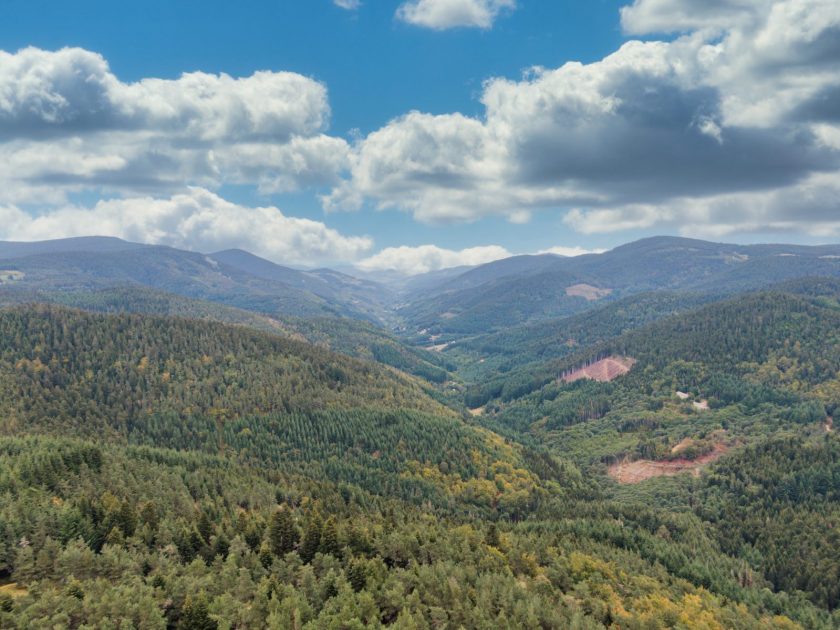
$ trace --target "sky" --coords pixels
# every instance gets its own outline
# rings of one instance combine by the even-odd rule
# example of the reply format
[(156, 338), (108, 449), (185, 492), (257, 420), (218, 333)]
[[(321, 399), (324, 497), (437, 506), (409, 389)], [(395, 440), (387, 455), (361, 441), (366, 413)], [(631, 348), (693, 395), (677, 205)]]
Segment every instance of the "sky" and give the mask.
[(429, 0), (250, 0), (244, 4), (209, 0), (148, 0), (138, 4), (93, 0), (5, 0), (0, 37), (0, 240), (32, 240), (99, 234), (208, 252), (239, 246), (283, 265), (330, 266), (417, 273), (525, 253), (576, 255), (659, 233), (722, 241), (819, 243), (840, 241), (840, 4), (835, 0)]

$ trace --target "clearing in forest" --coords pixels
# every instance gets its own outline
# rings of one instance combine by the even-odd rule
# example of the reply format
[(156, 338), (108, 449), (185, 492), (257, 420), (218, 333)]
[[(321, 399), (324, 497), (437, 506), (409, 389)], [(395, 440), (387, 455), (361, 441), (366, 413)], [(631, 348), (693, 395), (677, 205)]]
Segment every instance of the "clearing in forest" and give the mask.
[(563, 381), (569, 383), (585, 378), (591, 379), (600, 382), (608, 382), (627, 373), (637, 361), (634, 358), (618, 356), (610, 356), (568, 373), (561, 377)]
[(8, 595), (15, 599), (23, 597), (28, 594), (28, 590), (24, 587), (12, 582), (13, 583), (7, 583), (0, 585), (0, 593)]
[(633, 461), (624, 461), (610, 466), (608, 470), (609, 475), (621, 484), (635, 484), (654, 477), (667, 476), (673, 476), (685, 471), (689, 471), (695, 476), (699, 476), (701, 469), (705, 466), (715, 461), (727, 452), (728, 448), (724, 443), (717, 443), (712, 451), (693, 460), (685, 459), (679, 459), (667, 461), (639, 460)]
[(3, 284), (21, 281), (25, 276), (23, 272), (12, 270), (0, 270), (0, 284)]
[(582, 297), (588, 301), (595, 301), (612, 294), (612, 289), (595, 287), (591, 285), (581, 283), (570, 286), (566, 288), (566, 295), (572, 297)]

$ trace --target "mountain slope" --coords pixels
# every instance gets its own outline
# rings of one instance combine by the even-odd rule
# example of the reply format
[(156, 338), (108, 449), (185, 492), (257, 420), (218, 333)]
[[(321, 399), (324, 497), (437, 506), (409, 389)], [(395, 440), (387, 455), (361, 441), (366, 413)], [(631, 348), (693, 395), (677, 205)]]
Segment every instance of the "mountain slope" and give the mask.
[(128, 251), (145, 247), (141, 244), (129, 242), (113, 237), (99, 237), (93, 236), (50, 240), (46, 241), (22, 242), (0, 241), (0, 259), (7, 259), (38, 255), (74, 252), (96, 252), (103, 253)]
[(286, 413), (305, 410), (366, 408), (424, 410), (452, 416), (446, 408), (430, 399), (414, 380), (374, 364), (360, 362), (305, 343), (214, 323), (133, 315), (98, 315), (52, 307), (23, 307), (0, 311), (0, 363), (5, 430), (47, 423), (55, 428), (73, 422), (75, 430), (90, 434), (105, 431), (124, 434), (152, 414), (173, 413), (182, 420), (194, 414), (223, 419), (255, 414)]
[[(98, 445), (65, 438), (0, 438), (0, 488), (9, 508), (0, 537), (0, 571), (16, 580), (0, 589), (0, 624), (16, 628), (76, 625), (152, 628), (283, 627), (429, 627), (436, 620), (468, 627), (590, 628), (679, 626), (782, 630), (830, 627), (831, 618), (798, 598), (774, 596), (757, 575), (755, 586), (741, 587), (727, 574), (739, 566), (716, 550), (714, 541), (690, 518), (660, 520), (649, 510), (595, 512), (581, 507), (574, 517), (519, 524), (485, 524), (432, 515), (393, 500), (380, 501), (355, 486), (239, 466), (222, 457), (157, 449)], [(677, 559), (686, 560), (686, 577), (674, 578), (663, 567)], [(703, 572), (709, 562), (710, 589), (692, 584)], [(669, 531), (668, 541), (645, 529), (655, 525)], [(779, 614), (781, 609), (801, 619), (802, 626)]]
[(542, 362), (576, 353), (585, 348), (674, 314), (687, 311), (717, 299), (712, 295), (693, 293), (675, 293), (662, 291), (631, 296), (599, 306), (580, 314), (507, 328), (499, 332), (462, 339), (449, 344), (443, 354), (459, 365), (459, 374), (467, 381), (491, 377), (497, 372), (506, 373), (528, 363)]
[(111, 288), (38, 291), (12, 284), (0, 288), (0, 306), (43, 304), (53, 304), (102, 313), (132, 313), (191, 318), (245, 326), (261, 331), (311, 343), (348, 356), (379, 362), (436, 383), (444, 383), (450, 376), (448, 371), (455, 366), (441, 355), (405, 344), (386, 330), (368, 322), (351, 318), (325, 317), (306, 318), (283, 316), (271, 317), (255, 312), (209, 301), (185, 297), (140, 286), (128, 285)]
[(227, 250), (208, 255), (211, 259), (228, 266), (265, 280), (276, 281), (316, 295), (327, 300), (333, 304), (343, 304), (380, 322), (388, 322), (391, 318), (388, 308), (394, 297), (389, 289), (377, 283), (356, 278), (333, 270), (323, 269), (301, 271), (278, 265), (242, 250)]
[[(671, 237), (656, 237), (627, 244), (605, 253), (572, 258), (538, 257), (539, 265), (518, 270), (518, 258), (479, 267), (448, 283), (453, 290), (416, 298), (399, 311), (413, 329), (447, 337), (489, 332), (513, 325), (570, 315), (589, 310), (600, 303), (643, 292), (661, 290), (733, 293), (763, 288), (783, 280), (812, 276), (840, 277), (840, 246), (734, 245)], [(498, 273), (511, 265), (511, 274)]]
[(392, 297), (390, 291), (383, 286), (329, 270), (301, 271), (281, 266), (240, 250), (230, 250), (209, 256), (167, 247), (136, 244), (112, 238), (90, 237), (28, 243), (0, 242), (0, 284), (35, 291), (68, 291), (136, 285), (177, 294), (184, 297), (208, 300), (273, 316), (343, 316), (379, 322), (390, 322), (392, 318), (388, 309)]

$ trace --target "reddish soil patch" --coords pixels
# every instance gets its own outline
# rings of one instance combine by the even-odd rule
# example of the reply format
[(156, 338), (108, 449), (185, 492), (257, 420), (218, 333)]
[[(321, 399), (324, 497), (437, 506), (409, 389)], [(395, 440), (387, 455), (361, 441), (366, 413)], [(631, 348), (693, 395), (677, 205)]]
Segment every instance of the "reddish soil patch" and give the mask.
[(685, 471), (689, 471), (694, 475), (698, 477), (702, 468), (720, 458), (729, 448), (725, 445), (721, 443), (715, 445), (714, 450), (694, 460), (682, 459), (667, 461), (654, 461), (648, 460), (626, 461), (615, 464), (609, 467), (608, 474), (622, 484), (635, 484), (654, 477), (667, 476), (673, 476)]
[(596, 287), (586, 284), (577, 284), (566, 288), (566, 294), (571, 297), (582, 297), (588, 301), (595, 301), (611, 294), (613, 289)]
[(568, 383), (576, 381), (583, 378), (587, 378), (600, 382), (608, 382), (627, 373), (635, 363), (635, 359), (628, 357), (611, 356), (579, 369), (573, 371), (563, 376), (562, 380)]
[(683, 451), (693, 444), (695, 442), (690, 438), (685, 438), (671, 449), (671, 454), (677, 454)]

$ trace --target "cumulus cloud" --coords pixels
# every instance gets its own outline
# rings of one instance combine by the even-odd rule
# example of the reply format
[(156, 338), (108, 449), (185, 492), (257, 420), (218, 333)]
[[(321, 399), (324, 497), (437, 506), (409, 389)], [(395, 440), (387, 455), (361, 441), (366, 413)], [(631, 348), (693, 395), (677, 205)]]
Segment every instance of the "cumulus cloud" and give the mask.
[(387, 248), (372, 256), (358, 262), (355, 266), (364, 271), (381, 271), (386, 270), (395, 271), (408, 275), (413, 275), (453, 267), (478, 265), (509, 257), (511, 253), (501, 246), (494, 245), (469, 248), (457, 251), (438, 247), (434, 245), (425, 245), (414, 247), (404, 246)]
[[(355, 266), (364, 271), (396, 271), (406, 275), (414, 275), (449, 268), (463, 266), (475, 266), (510, 257), (514, 255), (505, 248), (498, 245), (481, 246), (459, 250), (444, 249), (433, 245), (414, 246), (404, 246), (387, 248), (372, 256), (359, 261)], [(569, 257), (595, 253), (600, 253), (605, 250), (592, 250), (577, 246), (557, 246), (536, 252), (536, 254), (550, 254)]]
[(120, 82), (101, 55), (74, 47), (51, 52), (28, 47), (15, 53), (0, 52), (0, 156), (5, 166), (0, 177), (0, 187), (7, 202), (23, 200), (32, 195), (41, 202), (39, 188), (49, 188), (53, 198), (83, 189), (100, 188), (120, 193), (173, 192), (189, 184), (215, 187), (224, 183), (257, 184), (267, 191), (288, 191), (304, 186), (334, 183), (347, 164), (348, 143), (326, 135), (330, 112), (326, 87), (315, 80), (294, 73), (261, 71), (243, 78), (194, 72), (173, 80), (149, 78), (133, 83)]
[(660, 33), (683, 32), (709, 28), (716, 29), (731, 27), (734, 23), (746, 21), (758, 10), (767, 10), (773, 5), (773, 0), (705, 0), (701, 3), (694, 0), (635, 0), (632, 5), (622, 8), (620, 12), (622, 26), (626, 33), (637, 35)]
[(119, 237), (130, 241), (167, 245), (190, 250), (209, 251), (237, 247), (246, 249), (266, 258), (282, 263), (308, 265), (315, 263), (354, 261), (369, 251), (374, 243), (367, 237), (345, 236), (317, 221), (286, 216), (276, 207), (246, 207), (232, 203), (207, 190), (193, 187), (185, 193), (166, 198), (131, 198), (104, 200), (89, 208), (72, 206), (57, 208), (40, 215), (33, 216), (13, 206), (0, 207), (0, 239), (28, 241), (95, 234)]
[[(698, 208), (724, 198), (780, 194), (819, 176), (837, 181), (840, 168), (839, 122), (834, 106), (840, 93), (840, 5), (834, 0), (714, 0), (701, 6), (682, 0), (638, 0), (621, 15), (626, 29), (636, 32), (688, 31), (673, 41), (630, 41), (602, 60), (591, 64), (568, 63), (556, 69), (534, 68), (519, 80), (490, 79), (482, 92), (483, 115), (407, 113), (358, 142), (350, 158), (350, 177), (323, 199), (326, 209), (353, 209), (369, 198), (381, 209), (402, 209), (427, 222), (472, 221), (488, 215), (502, 215), (514, 222), (526, 221), (530, 212), (549, 207), (577, 208), (567, 219), (571, 226), (594, 225), (581, 217), (611, 217), (610, 230), (667, 224), (667, 216), (688, 212), (689, 202)], [(794, 205), (785, 214), (794, 225), (798, 220)]]
[(840, 238), (840, 176), (836, 174), (818, 174), (796, 185), (769, 191), (733, 193), (702, 198), (686, 198), (676, 199), (664, 204), (632, 204), (618, 207), (589, 210), (575, 209), (569, 212), (564, 219), (567, 225), (582, 233), (589, 234), (644, 229), (660, 226), (675, 230), (686, 236), (702, 238), (719, 238), (740, 232), (789, 233), (793, 231), (820, 238)]
[(505, 10), (513, 10), (516, 5), (515, 0), (409, 0), (398, 8), (397, 17), (407, 23), (436, 30), (444, 30), (459, 27), (471, 27), (485, 29), (491, 28), (496, 18)]

